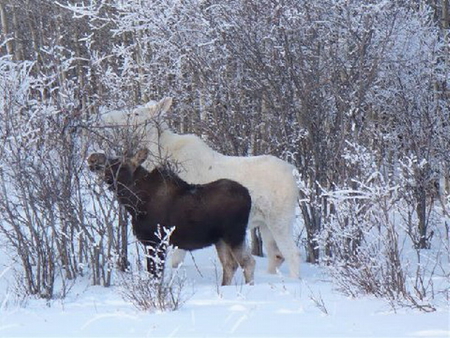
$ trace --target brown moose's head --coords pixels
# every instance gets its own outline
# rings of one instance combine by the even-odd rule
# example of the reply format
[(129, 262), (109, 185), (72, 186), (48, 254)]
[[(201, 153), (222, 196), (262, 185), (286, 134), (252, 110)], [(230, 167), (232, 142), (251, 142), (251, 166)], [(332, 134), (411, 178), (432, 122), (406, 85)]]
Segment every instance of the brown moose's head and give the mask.
[(87, 162), (89, 169), (99, 175), (101, 179), (110, 185), (117, 185), (118, 182), (122, 185), (126, 185), (132, 183), (133, 175), (136, 170), (146, 159), (149, 153), (148, 149), (144, 148), (138, 151), (134, 156), (121, 158), (109, 158), (103, 153), (93, 153), (87, 158)]

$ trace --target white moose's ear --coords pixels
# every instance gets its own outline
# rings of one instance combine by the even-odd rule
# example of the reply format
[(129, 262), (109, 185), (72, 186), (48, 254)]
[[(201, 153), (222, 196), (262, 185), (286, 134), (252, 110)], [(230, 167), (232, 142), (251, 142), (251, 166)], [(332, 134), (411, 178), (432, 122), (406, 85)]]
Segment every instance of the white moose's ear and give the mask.
[(172, 102), (173, 101), (172, 97), (166, 97), (162, 99), (161, 99), (159, 103), (161, 114), (163, 114), (163, 115), (171, 108)]
[(131, 162), (136, 168), (142, 164), (147, 158), (149, 153), (149, 151), (147, 148), (143, 148), (139, 150), (138, 151), (131, 160)]
[(148, 114), (149, 112), (150, 117), (160, 117), (165, 115), (171, 107), (173, 101), (171, 97), (165, 97), (158, 102), (154, 102), (150, 103), (147, 104)]

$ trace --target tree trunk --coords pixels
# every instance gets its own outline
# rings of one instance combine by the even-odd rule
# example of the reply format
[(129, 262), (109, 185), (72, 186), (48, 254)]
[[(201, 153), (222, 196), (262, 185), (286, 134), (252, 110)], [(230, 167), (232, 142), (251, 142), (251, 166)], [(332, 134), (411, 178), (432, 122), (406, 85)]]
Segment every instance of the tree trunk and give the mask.
[(119, 256), (118, 263), (118, 269), (123, 272), (127, 270), (129, 266), (128, 257), (128, 220), (125, 209), (121, 205), (119, 208), (119, 234), (118, 248), (117, 248)]
[(251, 240), (252, 250), (252, 254), (256, 256), (263, 257), (263, 250), (262, 241), (259, 230), (256, 228), (251, 230)]
[[(307, 235), (306, 246), (306, 262), (315, 264), (319, 262), (320, 254), (319, 248), (316, 236), (320, 233), (321, 227), (321, 223), (320, 210), (316, 210), (318, 209), (310, 203), (305, 202), (301, 202), (300, 207), (302, 214), (304, 222)], [(304, 195), (300, 197), (303, 199), (308, 197)]]
[(14, 46), (13, 39), (10, 38), (9, 33), (9, 28), (8, 24), (7, 15), (4, 3), (0, 3), (0, 21), (2, 28), (4, 38), (6, 41), (6, 46), (7, 54), (12, 55), (14, 55)]
[(24, 51), (23, 44), (20, 38), (19, 33), (19, 23), (18, 23), (16, 7), (14, 5), (13, 7), (13, 23), (14, 29), (13, 27), (15, 45), (14, 54), (16, 60), (24, 60)]
[(450, 25), (449, 10), (449, 0), (442, 0), (442, 11), (441, 22), (441, 26), (444, 31), (444, 35), (448, 35), (448, 32), (445, 30), (449, 29)]
[(415, 246), (419, 249), (429, 249), (430, 247), (428, 232), (426, 208), (426, 193), (425, 189), (420, 189), (417, 194), (417, 200), (416, 211), (418, 219), (418, 231), (419, 237)]

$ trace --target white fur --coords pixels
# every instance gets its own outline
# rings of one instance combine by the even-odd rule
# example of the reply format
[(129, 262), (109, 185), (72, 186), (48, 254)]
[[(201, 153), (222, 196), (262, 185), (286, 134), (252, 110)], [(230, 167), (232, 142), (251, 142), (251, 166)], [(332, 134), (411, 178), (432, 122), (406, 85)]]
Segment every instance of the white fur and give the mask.
[[(159, 118), (168, 111), (172, 102), (172, 98), (165, 98), (158, 102), (153, 101), (129, 114), (122, 112), (116, 112), (105, 115), (103, 120), (105, 124), (143, 126), (146, 130), (145, 146), (158, 158), (153, 161), (147, 161), (144, 165), (147, 169), (152, 170), (158, 159), (167, 158), (179, 164), (179, 176), (189, 183), (200, 184), (207, 183), (222, 178), (235, 180), (248, 188), (252, 199), (252, 207), (249, 224), (250, 228), (259, 227), (269, 260), (268, 272), (274, 274), (285, 258), (288, 262), (291, 277), (299, 278), (300, 259), (298, 250), (293, 239), (292, 227), (295, 217), (295, 209), (298, 198), (298, 189), (293, 175), (294, 167), (288, 163), (276, 157), (268, 155), (248, 157), (240, 157), (226, 156), (213, 150), (197, 136), (191, 134), (181, 135), (173, 133), (163, 121)], [(180, 251), (172, 259), (172, 264), (177, 265), (184, 259), (184, 252)]]

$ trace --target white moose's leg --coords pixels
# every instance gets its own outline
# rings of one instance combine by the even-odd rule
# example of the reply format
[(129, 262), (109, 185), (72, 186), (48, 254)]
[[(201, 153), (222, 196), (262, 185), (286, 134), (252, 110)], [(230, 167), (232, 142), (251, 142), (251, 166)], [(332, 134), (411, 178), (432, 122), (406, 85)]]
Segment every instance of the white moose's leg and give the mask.
[(187, 252), (185, 250), (179, 249), (175, 249), (172, 254), (171, 261), (172, 268), (178, 268), (184, 260)]
[(224, 242), (221, 240), (215, 244), (216, 249), (223, 268), (222, 282), (222, 286), (226, 285), (230, 285), (233, 277), (238, 267), (238, 263), (232, 254), (230, 247)]
[(263, 245), (266, 250), (268, 258), (268, 273), (272, 274), (276, 274), (278, 269), (284, 261), (284, 257), (279, 249), (275, 240), (269, 228), (265, 224), (261, 224), (259, 227), (263, 243)]
[(294, 240), (292, 233), (289, 228), (285, 226), (283, 227), (279, 226), (277, 230), (272, 232), (274, 240), (276, 241), (276, 246), (281, 250), (282, 256), (286, 259), (289, 269), (290, 277), (295, 278), (300, 278), (300, 253), (298, 248)]

